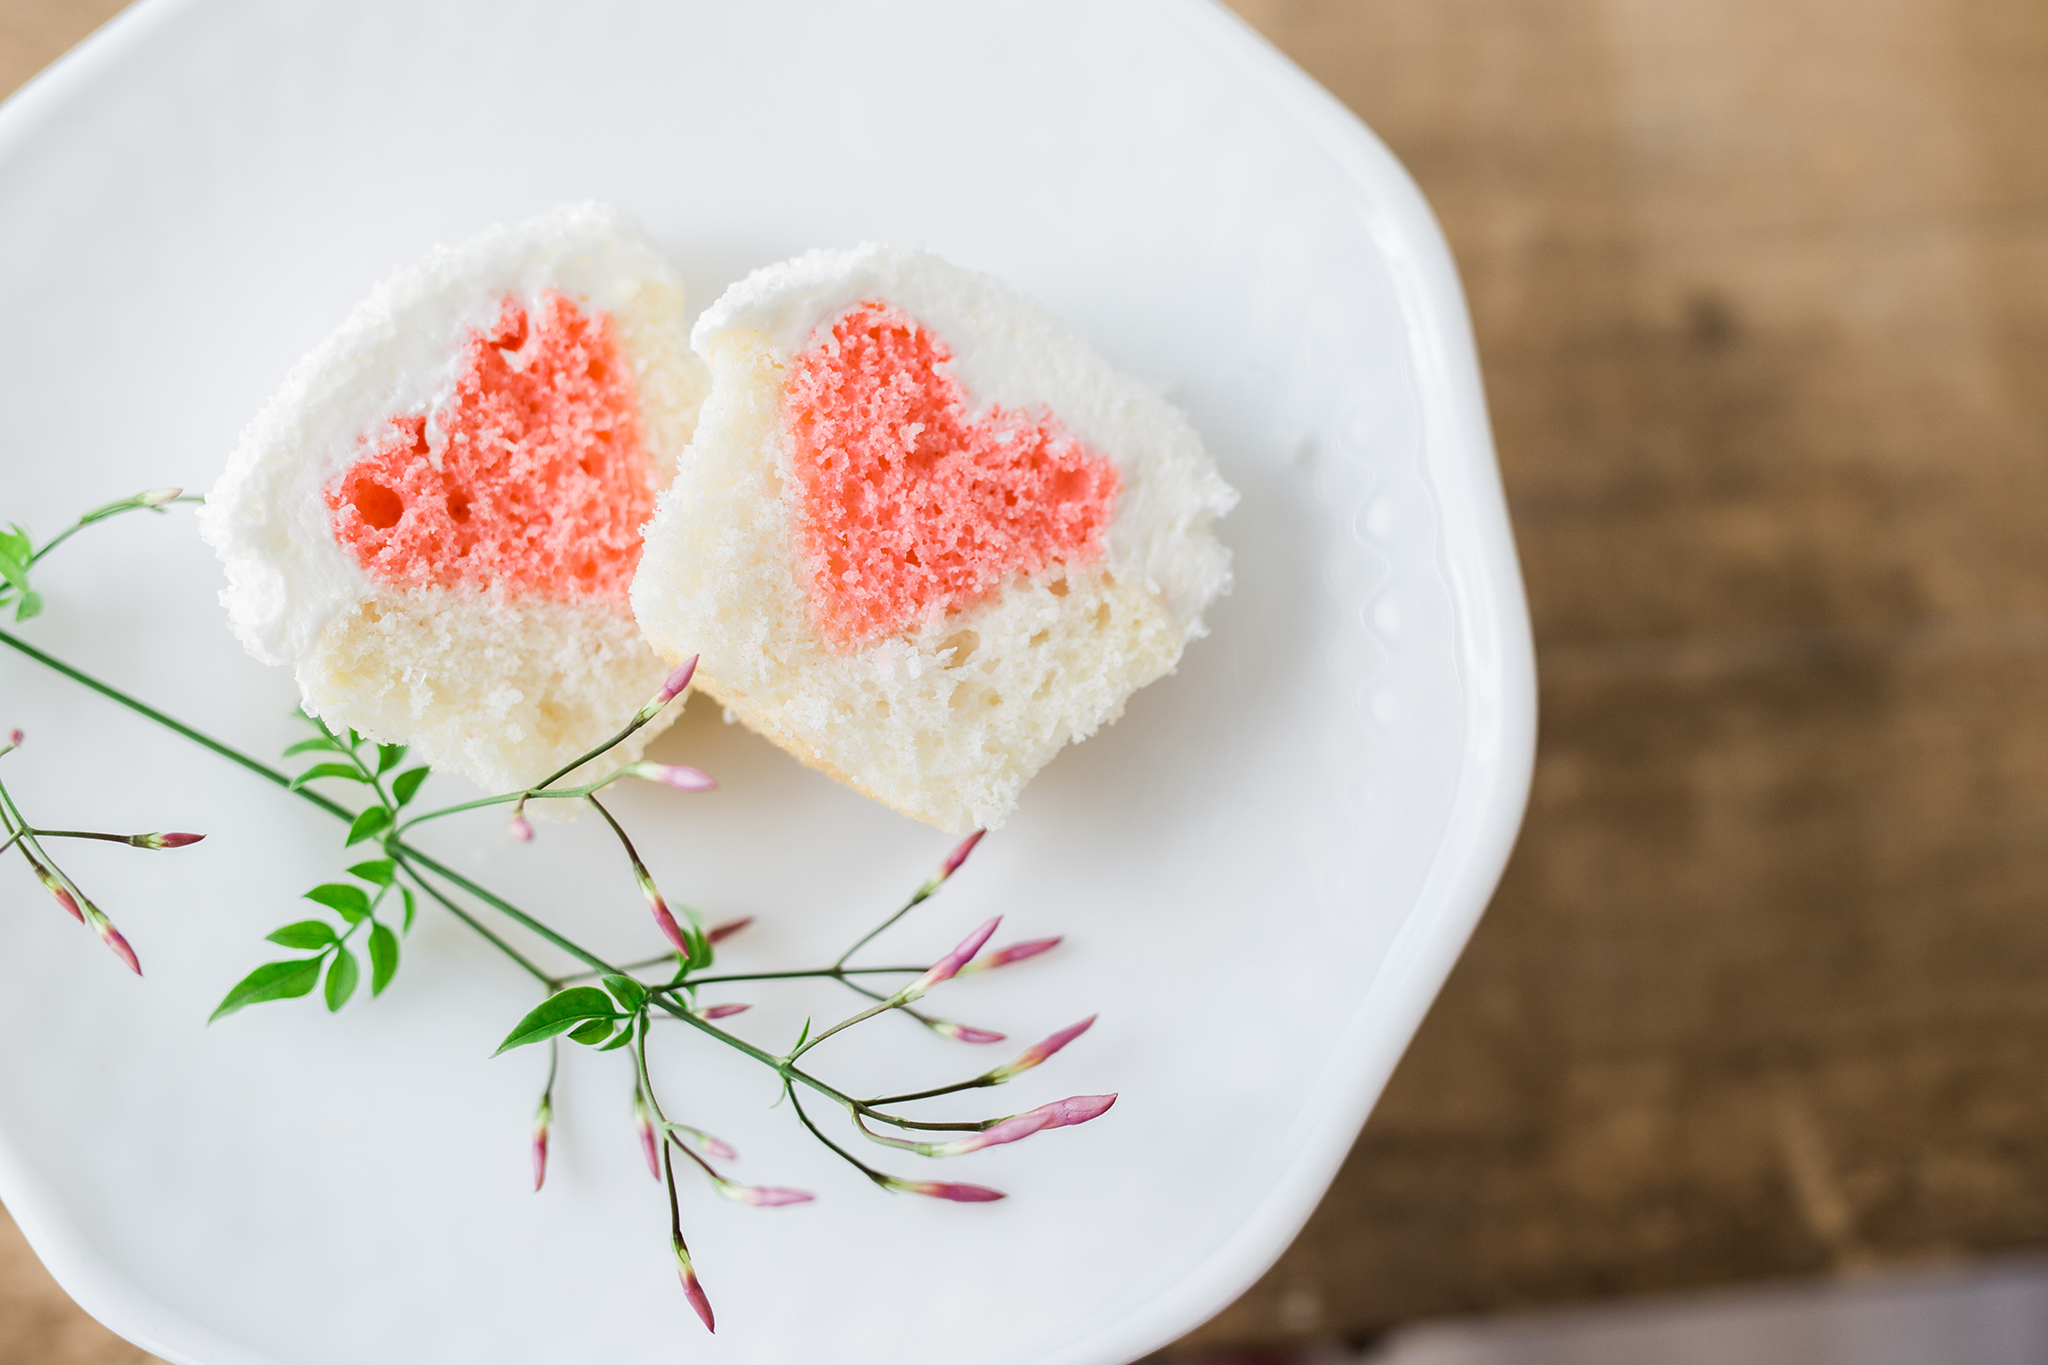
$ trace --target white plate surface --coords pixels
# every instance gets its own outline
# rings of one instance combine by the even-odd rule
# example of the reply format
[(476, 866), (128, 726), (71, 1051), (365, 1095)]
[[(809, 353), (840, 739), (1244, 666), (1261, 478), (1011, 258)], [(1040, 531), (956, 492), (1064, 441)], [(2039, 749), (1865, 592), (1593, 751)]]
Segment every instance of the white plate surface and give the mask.
[[(758, 1069), (694, 1037), (664, 1034), (655, 1065), (671, 1105), (742, 1148), (737, 1177), (816, 1189), (815, 1205), (752, 1211), (686, 1185), (685, 1218), (722, 1330), (705, 1340), (672, 1282), (661, 1193), (638, 1163), (621, 1054), (566, 1056), (549, 1187), (526, 1193), (526, 1132), (544, 1056), (485, 1057), (535, 995), (528, 981), (441, 914), (425, 913), (393, 990), (331, 1019), (309, 1000), (259, 1008), (206, 1030), (207, 1010), (343, 858), (331, 821), (1, 649), (0, 722), (31, 732), (4, 774), (40, 824), (207, 830), (208, 843), (176, 855), (85, 849), (75, 867), (126, 930), (151, 974), (138, 983), (7, 862), (0, 988), (0, 1193), (63, 1285), (112, 1328), (176, 1363), (587, 1361), (662, 1349), (701, 1362), (1126, 1362), (1223, 1307), (1279, 1253), (1321, 1194), (1495, 885), (1526, 795), (1534, 725), (1528, 631), (1462, 299), (1441, 236), (1399, 165), (1344, 110), (1222, 10), (1185, 0), (988, 3), (443, 0), (150, 0), (0, 108), (0, 514), (48, 534), (86, 505), (159, 484), (205, 487), (264, 396), (375, 280), (432, 245), (581, 196), (615, 199), (642, 218), (682, 268), (698, 308), (746, 270), (814, 246), (905, 239), (1015, 281), (1188, 409), (1244, 502), (1223, 525), (1239, 581), (1175, 676), (1140, 694), (1118, 726), (1056, 760), (958, 880), (884, 951), (915, 960), (999, 911), (1009, 935), (1070, 934), (1059, 955), (945, 988), (933, 1007), (1013, 1037), (981, 1052), (887, 1019), (813, 1056), (857, 1089), (947, 1080), (1096, 1009), (1103, 1022), (1060, 1058), (996, 1094), (1008, 1109), (1113, 1088), (1124, 1098), (1102, 1121), (949, 1163), (943, 1174), (1007, 1188), (1007, 1202), (969, 1208), (881, 1194), (799, 1132)], [(924, 875), (949, 842), (814, 775), (699, 705), (658, 751), (718, 773), (716, 795), (636, 794), (627, 811), (666, 886), (715, 913), (762, 916), (729, 958), (766, 969), (827, 958)], [(265, 755), (291, 738), (289, 679), (242, 656), (214, 603), (219, 574), (183, 512), (96, 529), (51, 560), (33, 641)], [(489, 819), (444, 832), (435, 846), (610, 954), (658, 949), (634, 892), (589, 821), (512, 848)], [(798, 987), (758, 991), (739, 1029), (769, 1044), (850, 1002)]]

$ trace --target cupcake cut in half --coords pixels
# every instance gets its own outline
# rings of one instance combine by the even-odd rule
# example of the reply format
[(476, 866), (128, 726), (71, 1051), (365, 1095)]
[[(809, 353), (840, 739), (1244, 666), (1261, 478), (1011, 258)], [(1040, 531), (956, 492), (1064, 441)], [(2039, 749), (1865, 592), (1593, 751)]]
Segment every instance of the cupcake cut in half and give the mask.
[(955, 832), (1000, 825), (1028, 781), (1064, 746), (1118, 717), (1132, 692), (1171, 671), (1229, 576), (1229, 557), (1210, 525), (1236, 502), (1187, 419), (1154, 391), (1113, 369), (1078, 333), (1000, 282), (915, 250), (874, 245), (809, 254), (738, 283), (698, 320), (691, 341), (710, 367), (713, 386), (677, 484), (661, 498), (632, 597), (646, 637), (671, 660), (701, 654), (696, 685), (799, 758), (907, 814)]
[[(300, 363), (246, 431), (202, 512), (202, 532), (227, 566), (223, 600), (238, 636), (258, 660), (292, 665), (307, 708), (335, 727), (414, 747), (417, 756), (495, 792), (530, 784), (609, 737), (662, 682), (666, 668), (634, 624), (627, 593), (641, 556), (641, 531), (688, 441), (706, 386), (704, 366), (684, 347), (683, 291), (676, 274), (638, 230), (608, 207), (586, 203), (483, 234), (398, 272), (372, 292), (333, 335)], [(611, 761), (628, 761), (672, 714), (672, 710)]]

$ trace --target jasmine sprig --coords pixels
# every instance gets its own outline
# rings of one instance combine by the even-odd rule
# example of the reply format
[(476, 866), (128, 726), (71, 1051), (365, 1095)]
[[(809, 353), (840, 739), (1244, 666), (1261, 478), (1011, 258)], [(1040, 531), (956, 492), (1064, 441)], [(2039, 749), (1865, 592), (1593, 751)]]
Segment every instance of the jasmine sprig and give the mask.
[[(993, 919), (937, 962), (915, 966), (852, 967), (850, 958), (938, 891), (963, 865), (982, 835), (963, 841), (900, 907), (827, 966), (791, 971), (713, 973), (714, 946), (746, 921), (704, 928), (702, 915), (684, 905), (687, 929), (676, 918), (623, 825), (596, 797), (609, 785), (630, 776), (687, 792), (713, 789), (709, 776), (685, 765), (631, 763), (574, 788), (554, 785), (588, 764), (596, 763), (654, 718), (689, 685), (695, 660), (689, 661), (609, 740), (529, 788), (406, 817), (428, 774), (423, 766), (403, 770), (404, 750), (308, 719), (316, 734), (289, 751), (314, 758), (296, 777), (285, 774), (1, 630), (0, 643), (215, 753), (347, 823), (344, 848), (371, 842), (377, 855), (348, 868), (349, 881), (323, 882), (306, 897), (339, 918), (298, 920), (273, 932), (271, 941), (312, 955), (260, 967), (232, 991), (214, 1017), (266, 1000), (309, 994), (324, 974), (327, 1007), (334, 1011), (354, 995), (360, 969), (349, 943), (360, 934), (372, 961), (373, 996), (387, 986), (397, 966), (399, 937), (379, 913), (412, 922), (417, 892), (448, 911), (547, 988), (548, 996), (513, 1029), (499, 1052), (547, 1041), (551, 1058), (533, 1129), (535, 1189), (544, 1182), (561, 1039), (604, 1051), (633, 1046), (635, 1111), (646, 1141), (657, 1149), (671, 1216), (671, 1242), (686, 1297), (709, 1329), (714, 1318), (683, 1238), (673, 1153), (681, 1151), (723, 1198), (764, 1208), (807, 1202), (806, 1191), (737, 1183), (710, 1164), (737, 1158), (730, 1148), (701, 1129), (669, 1119), (648, 1072), (646, 1046), (656, 1017), (679, 1021), (775, 1072), (798, 1120), (821, 1143), (883, 1189), (956, 1202), (984, 1202), (1004, 1196), (983, 1186), (909, 1179), (869, 1166), (817, 1128), (799, 1095), (805, 1091), (843, 1107), (853, 1127), (873, 1143), (929, 1159), (959, 1156), (1100, 1116), (1116, 1096), (1075, 1096), (1027, 1111), (964, 1122), (928, 1122), (897, 1111), (920, 1100), (1003, 1083), (1042, 1062), (1086, 1030), (1092, 1018), (1057, 1034), (1008, 1065), (925, 1091), (863, 1100), (812, 1070), (803, 1059), (817, 1045), (883, 1014), (901, 1013), (951, 1039), (986, 1043), (1002, 1036), (918, 1012), (911, 1003), (953, 979), (1038, 956), (1060, 941), (1046, 938), (981, 952), (998, 923)], [(671, 952), (619, 969), (510, 901), (410, 845), (402, 835), (423, 821), (489, 806), (512, 805), (512, 829), (531, 837), (523, 806), (535, 799), (583, 799), (614, 832), (639, 890)], [(788, 1049), (779, 1053), (732, 1033), (719, 1022), (747, 1008), (743, 1003), (701, 999), (703, 988), (727, 983), (829, 979), (872, 1003), (815, 1035), (808, 1021)], [(0, 788), (0, 852), (19, 847), (66, 907), (82, 919), (98, 913), (67, 878), (37, 861), (37, 838), (84, 837), (169, 849), (190, 836), (31, 830)], [(574, 967), (552, 971), (514, 948), (483, 922), (490, 915), (512, 921), (568, 956)], [(161, 505), (148, 494), (95, 510), (64, 534), (123, 510)], [(332, 782), (369, 799), (354, 811), (321, 790)], [(892, 975), (913, 978), (885, 994), (855, 980)], [(659, 966), (667, 979), (643, 982), (630, 973)]]

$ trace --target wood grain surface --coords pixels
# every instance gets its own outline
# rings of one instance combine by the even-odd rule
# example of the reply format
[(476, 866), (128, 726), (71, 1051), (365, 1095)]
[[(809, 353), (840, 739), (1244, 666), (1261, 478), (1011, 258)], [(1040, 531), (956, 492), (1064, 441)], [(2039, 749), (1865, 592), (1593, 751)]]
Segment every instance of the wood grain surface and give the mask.
[[(2017, 0), (1240, 0), (1239, 11), (1365, 118), (1412, 170), (1443, 220), (1469, 291), (1536, 626), (1543, 721), (1531, 814), (1498, 898), (1329, 1195), (1280, 1266), (1179, 1351), (1368, 1337), (1412, 1317), (1965, 1256), (2048, 1242), (2048, 906), (2048, 562), (2041, 536), (2048, 456), (2048, 5)], [(84, 1319), (0, 1225), (0, 1359), (68, 1364), (146, 1360)], [(0, 0), (0, 88), (12, 88), (113, 8), (74, 0)], [(4, 904), (27, 895), (1, 867)]]

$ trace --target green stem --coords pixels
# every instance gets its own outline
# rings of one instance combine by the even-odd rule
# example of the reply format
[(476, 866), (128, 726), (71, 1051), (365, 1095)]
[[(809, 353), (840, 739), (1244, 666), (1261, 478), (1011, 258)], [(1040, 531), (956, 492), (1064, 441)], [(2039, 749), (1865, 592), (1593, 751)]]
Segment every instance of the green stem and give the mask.
[(353, 821), (355, 813), (316, 792), (294, 787), (290, 776), (233, 748), (54, 657), (5, 630), (0, 630), (0, 642), (84, 686), (325, 810), (329, 814), (346, 821)]
[(196, 495), (185, 495), (157, 504), (143, 504), (131, 498), (95, 509), (81, 516), (78, 521), (54, 537), (39, 550), (33, 553), (28, 562), (31, 567), (81, 529), (125, 512), (145, 509), (161, 512), (162, 508), (175, 503), (203, 503), (203, 497)]
[[(0, 630), (0, 642), (86, 687), (305, 800), (346, 823), (352, 823), (357, 814), (318, 793), (293, 785), (291, 777), (42, 651), (8, 631)], [(478, 899), (602, 975), (619, 969), (439, 860), (392, 837), (385, 846), (395, 860), (406, 862), (421, 886), (504, 953), (551, 987), (555, 981), (441, 896), (417, 872), (422, 868)], [(778, 1072), (787, 1081), (795, 1080), (845, 1107), (852, 1108), (859, 1102), (789, 1063), (719, 1028), (672, 1001), (658, 996), (650, 998), (665, 1012)]]
[(863, 1102), (868, 1107), (898, 1104), (936, 1097), (999, 1084), (986, 1074), (971, 1080), (918, 1092), (880, 1097)]
[(809, 1117), (786, 1079), (785, 1084), (785, 1095), (790, 1101), (801, 1122), (815, 1138), (856, 1168), (875, 1183), (886, 1187), (889, 1177), (864, 1163), (826, 1136)]
[(814, 969), (768, 972), (724, 974), (705, 976), (691, 976), (687, 984), (692, 987), (722, 983), (805, 978), (829, 978), (843, 980), (848, 976), (868, 974), (907, 974), (920, 975), (929, 970), (930, 963), (923, 966), (899, 966), (856, 968), (833, 967)]

